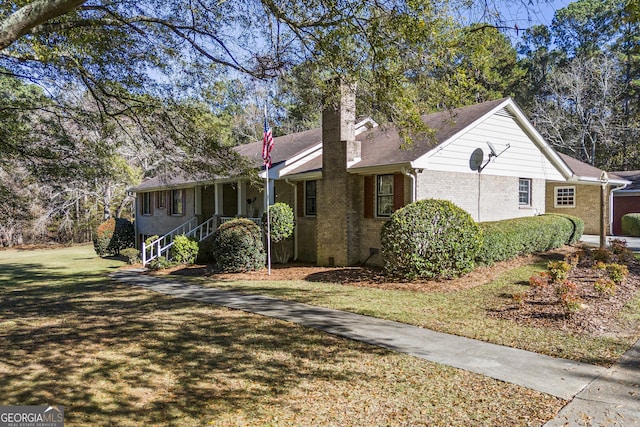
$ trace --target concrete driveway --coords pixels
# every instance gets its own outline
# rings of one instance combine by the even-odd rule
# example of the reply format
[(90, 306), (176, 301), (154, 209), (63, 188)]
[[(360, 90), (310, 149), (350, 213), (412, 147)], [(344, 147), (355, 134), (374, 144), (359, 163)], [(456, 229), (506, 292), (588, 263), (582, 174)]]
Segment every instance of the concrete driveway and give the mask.
[[(635, 252), (640, 252), (640, 237), (616, 236), (607, 236), (607, 245), (610, 240), (617, 239), (625, 240), (629, 248), (630, 249)], [(600, 239), (598, 235), (583, 235), (580, 240), (585, 243), (596, 246), (599, 246)]]

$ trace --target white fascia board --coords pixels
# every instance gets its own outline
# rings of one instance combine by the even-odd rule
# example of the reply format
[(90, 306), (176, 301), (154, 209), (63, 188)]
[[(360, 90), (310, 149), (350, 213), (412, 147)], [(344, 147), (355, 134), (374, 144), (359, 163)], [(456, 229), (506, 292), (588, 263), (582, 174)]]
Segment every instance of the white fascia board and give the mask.
[[(548, 144), (532, 124), (519, 107), (515, 104), (511, 98), (508, 98), (506, 105), (500, 108), (505, 108), (515, 116), (517, 121), (529, 135), (538, 148), (543, 154), (552, 164), (564, 178), (568, 180), (574, 175), (573, 172), (554, 149)], [(492, 114), (496, 112), (493, 110)]]
[(279, 174), (278, 175), (279, 178), (284, 176), (289, 172), (296, 169), (301, 166), (310, 161), (322, 155), (322, 144), (319, 144), (314, 151), (307, 153), (305, 157), (301, 157), (296, 160), (286, 164), (284, 167), (278, 170)]
[[(593, 177), (589, 177), (579, 176), (573, 175), (572, 179), (567, 180), (571, 182), (575, 182), (587, 185), (602, 185), (602, 182), (597, 178)], [(625, 180), (613, 179), (609, 179), (607, 182), (608, 185), (628, 185), (632, 182)]]
[(286, 175), (279, 178), (280, 180), (291, 181), (319, 180), (322, 179), (322, 171), (318, 170), (314, 171), (307, 172), (291, 175)]
[(312, 154), (317, 150), (321, 150), (322, 146), (322, 142), (320, 142), (294, 156), (291, 158), (286, 160), (283, 165), (286, 166), (290, 165)]
[(398, 164), (381, 165), (375, 166), (348, 168), (348, 172), (352, 174), (361, 175), (386, 174), (400, 172), (404, 169), (409, 168), (413, 168), (412, 163), (396, 163)]

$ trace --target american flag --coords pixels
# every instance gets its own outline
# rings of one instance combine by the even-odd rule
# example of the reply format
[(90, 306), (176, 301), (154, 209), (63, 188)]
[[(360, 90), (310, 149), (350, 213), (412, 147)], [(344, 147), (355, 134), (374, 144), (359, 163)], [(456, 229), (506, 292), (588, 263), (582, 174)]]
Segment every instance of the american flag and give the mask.
[(262, 156), (264, 163), (263, 163), (267, 168), (271, 167), (271, 150), (273, 149), (274, 143), (272, 133), (272, 129), (268, 126), (267, 121), (266, 115), (265, 114), (264, 125), (264, 131), (262, 152)]

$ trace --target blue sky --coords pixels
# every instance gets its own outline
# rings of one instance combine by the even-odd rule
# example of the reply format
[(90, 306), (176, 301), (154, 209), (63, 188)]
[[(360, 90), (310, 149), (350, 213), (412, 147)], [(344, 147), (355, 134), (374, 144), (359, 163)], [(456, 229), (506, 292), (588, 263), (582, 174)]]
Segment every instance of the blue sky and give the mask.
[[(503, 2), (500, 8), (500, 12), (504, 20), (506, 25), (516, 25), (520, 28), (527, 28), (533, 25), (541, 24), (550, 25), (554, 16), (555, 10), (565, 7), (573, 1), (569, 0), (555, 0), (547, 3), (540, 0), (539, 2), (533, 1), (534, 5), (522, 5), (523, 1), (515, 0), (510, 2)], [(524, 0), (524, 4), (529, 2)]]
[[(550, 25), (552, 21), (555, 11), (565, 7), (576, 0), (493, 0), (485, 2), (489, 6), (489, 11), (482, 7), (483, 2), (477, 2), (469, 9), (460, 9), (458, 18), (460, 22), (466, 25), (476, 22), (482, 22), (498, 23), (503, 26), (512, 28), (516, 26), (521, 30), (525, 30), (532, 26), (541, 24)], [(512, 39), (512, 43), (517, 43), (519, 38), (515, 31), (505, 30), (503, 28), (503, 33)], [(499, 16), (499, 21), (496, 22), (496, 16)], [(518, 35), (522, 35), (521, 31)]]

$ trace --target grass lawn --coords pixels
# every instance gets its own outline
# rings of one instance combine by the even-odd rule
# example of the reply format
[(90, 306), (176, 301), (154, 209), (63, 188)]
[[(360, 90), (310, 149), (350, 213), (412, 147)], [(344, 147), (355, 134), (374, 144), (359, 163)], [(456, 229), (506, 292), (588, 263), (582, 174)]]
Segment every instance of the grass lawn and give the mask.
[[(174, 299), (152, 292), (111, 282), (104, 274), (122, 265), (119, 261), (98, 259), (90, 246), (28, 251), (0, 250), (0, 405), (34, 405), (55, 404), (64, 405), (66, 425), (108, 426), (297, 425), (434, 425), (451, 426), (540, 425), (554, 415), (565, 402), (550, 396), (474, 374), (343, 339), (281, 321), (199, 303)], [(344, 287), (329, 287), (328, 297), (346, 306), (349, 295)], [(295, 284), (289, 292), (283, 283), (263, 283), (259, 286), (277, 288), (281, 294), (302, 292), (303, 283)], [(371, 294), (371, 308), (383, 303), (380, 295)], [(400, 296), (391, 293), (388, 299), (395, 308)], [(437, 313), (441, 308), (422, 306)], [(324, 285), (317, 285), (317, 296)]]
[(511, 295), (527, 291), (529, 277), (546, 268), (546, 261), (515, 268), (499, 275), (495, 280), (488, 284), (454, 292), (418, 292), (403, 290), (379, 289), (303, 280), (280, 281), (216, 280), (211, 277), (181, 277), (179, 279), (222, 289), (234, 289), (249, 293), (256, 293), (402, 322), (442, 332), (449, 333), (559, 357), (607, 366), (615, 362), (634, 343), (640, 338), (640, 293), (627, 305), (620, 318), (620, 324), (625, 326), (621, 332), (598, 337), (572, 333), (561, 329), (521, 326), (511, 321), (490, 316), (489, 312), (513, 303)]

